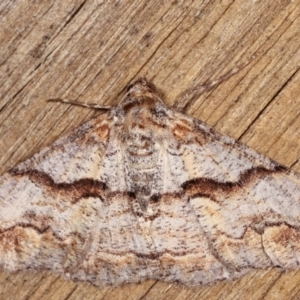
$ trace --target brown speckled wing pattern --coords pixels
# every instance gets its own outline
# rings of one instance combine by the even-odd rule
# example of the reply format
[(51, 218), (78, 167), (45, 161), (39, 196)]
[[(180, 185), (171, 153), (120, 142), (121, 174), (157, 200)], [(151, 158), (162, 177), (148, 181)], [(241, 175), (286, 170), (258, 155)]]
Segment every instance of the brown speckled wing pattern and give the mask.
[(191, 285), (211, 284), (221, 280), (238, 278), (250, 270), (277, 266), (286, 269), (298, 268), (300, 260), (300, 179), (299, 175), (226, 136), (222, 135), (199, 121), (167, 107), (158, 96), (153, 85), (141, 78), (129, 87), (124, 100), (118, 105), (69, 134), (0, 177), (0, 265), (4, 270), (13, 271), (22, 269), (41, 270), (50, 270), (73, 280), (87, 281), (99, 286), (120, 284), (154, 279)]

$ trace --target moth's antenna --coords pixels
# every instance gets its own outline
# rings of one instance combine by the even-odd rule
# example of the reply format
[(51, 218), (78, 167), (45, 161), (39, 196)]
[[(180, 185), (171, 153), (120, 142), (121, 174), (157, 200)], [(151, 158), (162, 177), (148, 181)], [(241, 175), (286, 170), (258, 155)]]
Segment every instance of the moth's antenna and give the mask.
[(99, 105), (100, 104), (92, 103), (86, 103), (73, 100), (63, 99), (59, 98), (55, 98), (53, 99), (49, 99), (46, 101), (53, 102), (58, 102), (75, 105), (89, 108), (103, 110), (109, 110), (113, 107), (111, 106)]
[(219, 85), (220, 83), (236, 74), (237, 73), (242, 69), (248, 65), (253, 61), (257, 55), (255, 54), (251, 56), (251, 58), (244, 63), (234, 68), (220, 77), (215, 80), (206, 82), (207, 83), (201, 84), (197, 84), (193, 86), (192, 86), (179, 95), (176, 100), (172, 107), (174, 109), (178, 111), (183, 111), (189, 103), (195, 96), (199, 96), (205, 91), (213, 88), (214, 87)]

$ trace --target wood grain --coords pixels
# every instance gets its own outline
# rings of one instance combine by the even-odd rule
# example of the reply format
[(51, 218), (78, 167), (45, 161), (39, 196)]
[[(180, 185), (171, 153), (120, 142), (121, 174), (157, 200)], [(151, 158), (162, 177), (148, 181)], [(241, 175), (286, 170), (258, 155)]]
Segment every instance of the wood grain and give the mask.
[[(214, 127), (221, 132), (240, 140), (256, 150), (299, 172), (300, 168), (300, 16), (300, 1), (275, 0), (257, 1), (240, 0), (236, 1), (135, 1), (131, 0), (117, 1), (86, 0), (44, 1), (5, 0), (0, 2), (0, 170), (2, 173), (100, 112), (63, 104), (45, 102), (50, 98), (59, 97), (88, 102), (111, 104), (119, 103), (127, 83), (142, 75), (154, 82), (161, 91), (166, 102), (171, 105), (184, 90), (195, 85), (215, 80), (237, 67), (249, 62), (233, 76), (201, 94), (191, 98), (186, 112)], [(206, 287), (188, 287), (152, 281), (113, 288), (109, 287), (100, 289), (88, 284), (70, 282), (45, 272), (33, 273), (24, 271), (14, 274), (0, 273), (0, 299), (205, 299), (300, 299), (300, 271), (284, 272), (274, 269), (253, 272), (239, 280)]]

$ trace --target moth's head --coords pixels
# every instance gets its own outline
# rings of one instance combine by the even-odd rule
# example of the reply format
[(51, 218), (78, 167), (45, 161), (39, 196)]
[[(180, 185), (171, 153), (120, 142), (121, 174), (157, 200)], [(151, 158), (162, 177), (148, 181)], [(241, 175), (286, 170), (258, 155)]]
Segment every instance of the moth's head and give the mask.
[(157, 93), (157, 90), (154, 84), (148, 81), (147, 80), (145, 77), (140, 77), (134, 82), (127, 87), (127, 91), (128, 95), (130, 93), (134, 94), (137, 93), (146, 93), (148, 92), (153, 93)]
[(126, 95), (120, 103), (124, 111), (127, 111), (137, 107), (152, 108), (156, 107), (157, 103), (163, 104), (163, 102), (158, 95), (157, 90), (154, 84), (150, 82), (144, 77), (140, 77), (140, 78), (128, 86)]

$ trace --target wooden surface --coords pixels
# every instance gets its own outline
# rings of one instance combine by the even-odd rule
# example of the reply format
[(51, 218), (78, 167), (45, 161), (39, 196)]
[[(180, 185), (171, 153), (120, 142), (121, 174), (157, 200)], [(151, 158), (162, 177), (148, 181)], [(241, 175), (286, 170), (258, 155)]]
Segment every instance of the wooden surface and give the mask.
[[(171, 105), (184, 90), (198, 83), (205, 83), (220, 78), (229, 71), (251, 61), (234, 75), (217, 86), (192, 99), (187, 108), (187, 113), (206, 122), (220, 131), (242, 141), (256, 150), (295, 170), (300, 172), (300, 16), (300, 1), (282, 1), (278, 0), (252, 1), (247, 0), (231, 1), (166, 1), (126, 0), (122, 1), (80, 0), (48, 1), (2, 0), (0, 4), (0, 168), (1, 174), (20, 161), (30, 156), (80, 124), (100, 113), (74, 106), (45, 102), (48, 98), (58, 97), (90, 102), (112, 104), (119, 103), (127, 83), (143, 74), (160, 89), (166, 102)], [(113, 288), (97, 288), (88, 284), (70, 282), (48, 273), (41, 272), (33, 273), (24, 271), (13, 274), (0, 273), (0, 299), (161, 299), (300, 299), (300, 271), (283, 272), (274, 269), (255, 271), (235, 282), (224, 282), (208, 287), (187, 287), (153, 281)]]

